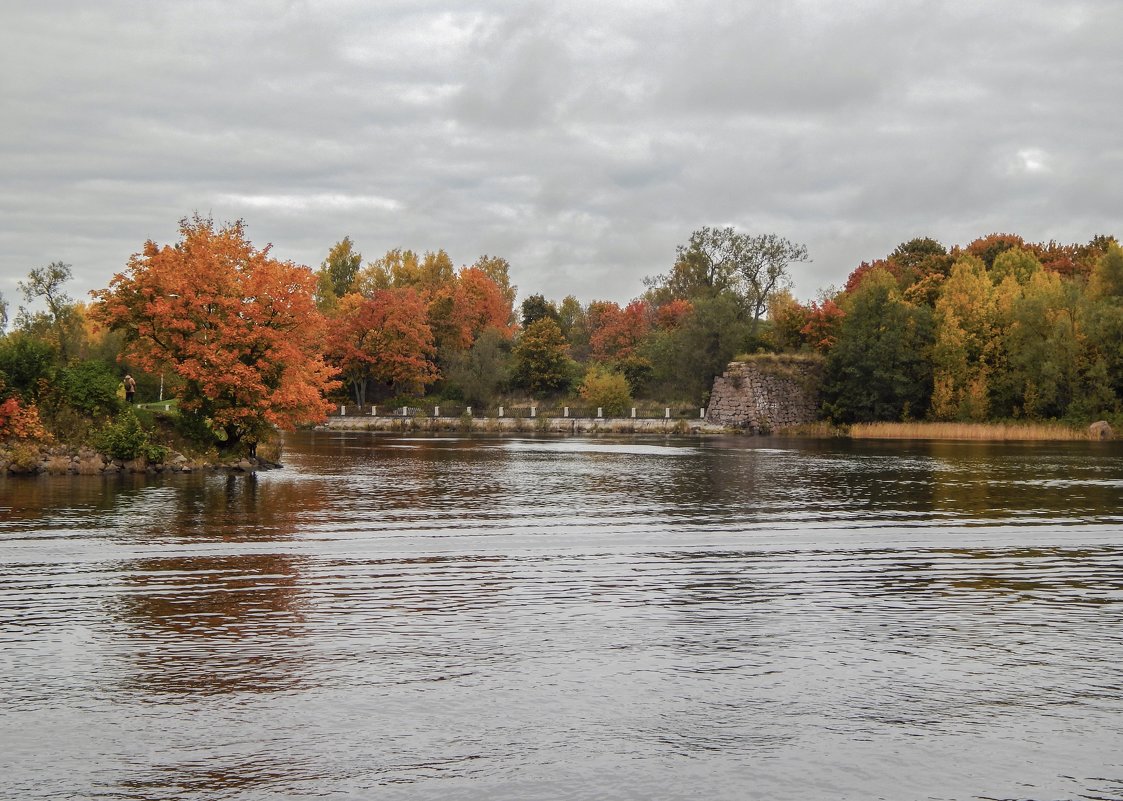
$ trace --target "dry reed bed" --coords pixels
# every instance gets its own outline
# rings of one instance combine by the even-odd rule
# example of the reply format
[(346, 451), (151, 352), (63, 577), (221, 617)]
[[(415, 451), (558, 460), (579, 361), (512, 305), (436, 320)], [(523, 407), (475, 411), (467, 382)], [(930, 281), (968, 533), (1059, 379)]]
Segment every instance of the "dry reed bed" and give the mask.
[(931, 439), (1009, 441), (1061, 441), (1086, 440), (1090, 438), (1087, 429), (1077, 428), (1054, 423), (980, 423), (924, 422), (896, 423), (886, 422), (855, 424), (850, 428), (850, 437), (857, 439)]

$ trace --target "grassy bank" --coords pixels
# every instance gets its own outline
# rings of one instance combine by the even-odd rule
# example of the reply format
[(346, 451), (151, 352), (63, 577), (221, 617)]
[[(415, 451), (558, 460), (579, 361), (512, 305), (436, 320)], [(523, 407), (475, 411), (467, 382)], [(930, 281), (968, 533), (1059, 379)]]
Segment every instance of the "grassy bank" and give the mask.
[(945, 422), (920, 422), (898, 423), (887, 422), (856, 424), (850, 428), (850, 437), (857, 439), (932, 439), (998, 441), (1063, 441), (1086, 440), (1090, 438), (1087, 428), (1076, 428), (1058, 423), (967, 423)]

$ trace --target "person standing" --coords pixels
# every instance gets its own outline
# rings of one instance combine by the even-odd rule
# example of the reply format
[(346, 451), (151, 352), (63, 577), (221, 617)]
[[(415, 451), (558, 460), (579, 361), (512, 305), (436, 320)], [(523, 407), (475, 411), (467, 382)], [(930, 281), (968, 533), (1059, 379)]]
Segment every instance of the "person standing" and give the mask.
[(136, 381), (130, 374), (126, 374), (124, 378), (125, 395), (126, 402), (130, 404), (133, 402), (136, 390)]

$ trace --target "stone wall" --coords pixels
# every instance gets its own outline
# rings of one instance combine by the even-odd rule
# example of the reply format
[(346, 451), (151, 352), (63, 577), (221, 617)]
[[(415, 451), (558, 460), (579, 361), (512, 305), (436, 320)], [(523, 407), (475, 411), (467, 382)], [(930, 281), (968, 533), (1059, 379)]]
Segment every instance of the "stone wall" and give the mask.
[(614, 418), (549, 417), (543, 415), (535, 418), (517, 417), (441, 417), (359, 416), (330, 418), (316, 430), (354, 430), (399, 432), (426, 431), (591, 434), (658, 434), (667, 436), (723, 433), (725, 428), (706, 419)]
[(808, 356), (761, 355), (744, 362), (731, 362), (723, 375), (715, 378), (706, 418), (713, 423), (744, 428), (754, 433), (765, 433), (816, 421), (820, 418), (820, 387), (823, 365), (822, 359)]

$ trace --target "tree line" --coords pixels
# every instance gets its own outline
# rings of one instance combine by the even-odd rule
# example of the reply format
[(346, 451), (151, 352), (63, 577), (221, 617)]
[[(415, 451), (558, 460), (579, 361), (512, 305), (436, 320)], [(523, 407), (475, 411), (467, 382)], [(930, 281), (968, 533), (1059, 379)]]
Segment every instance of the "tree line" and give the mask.
[(1123, 251), (1113, 237), (1097, 237), (1085, 245), (1033, 244), (1013, 235), (995, 234), (949, 249), (930, 237), (906, 241), (885, 257), (857, 266), (841, 289), (824, 290), (814, 302), (800, 303), (790, 295), (791, 271), (809, 258), (806, 247), (773, 234), (750, 235), (731, 228), (699, 228), (678, 248), (668, 270), (645, 279), (642, 291), (628, 304), (528, 295), (518, 304), (508, 261), (487, 255), (458, 268), (445, 251), (394, 250), (366, 261), (348, 236), (331, 247), (317, 270), (277, 259), (248, 240), (243, 222), (222, 224), (197, 216), (181, 221), (179, 241), (169, 246), (148, 242), (90, 303), (76, 301), (63, 291), (71, 269), (60, 262), (34, 269), (19, 286), (24, 300), (8, 332), (8, 305), (0, 297), (0, 439), (53, 435), (68, 441), (91, 442), (138, 429), (120, 397), (123, 371), (135, 372), (142, 401), (174, 396), (176, 408), (166, 421), (184, 440), (228, 449), (251, 448), (272, 430), (316, 422), (335, 403), (414, 405), (420, 402), (488, 406), (511, 398), (580, 399), (613, 413), (640, 399), (703, 405), (715, 376), (739, 353), (816, 352), (825, 360), (824, 416), (837, 422), (913, 419), (961, 420), (1117, 417), (1123, 395)]

